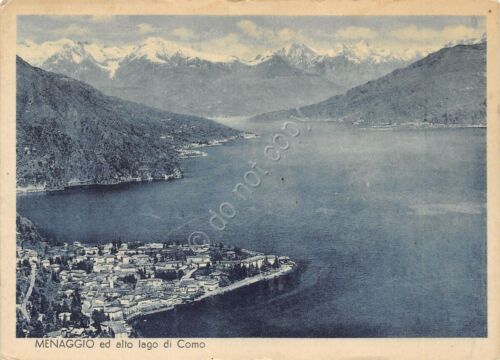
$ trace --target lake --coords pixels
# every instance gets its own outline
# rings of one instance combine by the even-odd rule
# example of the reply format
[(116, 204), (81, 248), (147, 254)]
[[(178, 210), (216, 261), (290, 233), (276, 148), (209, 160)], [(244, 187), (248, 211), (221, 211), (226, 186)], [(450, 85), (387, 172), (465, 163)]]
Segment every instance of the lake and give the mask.
[[(249, 124), (242, 120), (227, 119), (229, 125), (261, 134), (257, 139), (243, 140), (203, 149), (208, 156), (183, 161), (184, 178), (176, 181), (127, 184), (117, 186), (74, 189), (58, 193), (18, 195), (18, 212), (33, 221), (44, 234), (57, 241), (107, 242), (112, 239), (153, 241), (187, 238), (193, 231), (204, 231), (212, 240), (272, 254), (289, 256), (299, 264), (299, 273), (289, 278), (261, 284), (171, 312), (152, 315), (137, 323), (141, 336), (169, 337), (486, 337), (486, 130), (477, 128), (447, 129), (355, 129), (328, 123), (313, 123), (309, 132), (302, 123), (298, 137), (288, 136), (289, 148), (282, 151), (278, 162), (267, 159), (263, 151), (281, 127), (281, 123)], [(210, 210), (217, 211), (223, 202), (229, 203), (236, 213), (221, 232), (210, 225)], [(260, 178), (246, 176), (249, 183), (261, 182), (242, 198), (232, 191), (251, 167), (250, 161), (255, 161)], [(278, 138), (279, 145), (284, 147), (285, 138)]]

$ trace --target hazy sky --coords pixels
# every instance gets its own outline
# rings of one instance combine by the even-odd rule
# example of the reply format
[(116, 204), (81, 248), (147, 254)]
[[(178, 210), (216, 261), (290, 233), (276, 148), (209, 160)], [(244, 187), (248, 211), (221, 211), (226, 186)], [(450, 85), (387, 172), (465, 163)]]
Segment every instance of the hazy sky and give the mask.
[(150, 37), (160, 37), (206, 52), (239, 56), (245, 58), (295, 42), (301, 42), (317, 50), (328, 51), (344, 43), (354, 43), (364, 41), (373, 46), (396, 51), (407, 49), (427, 49), (439, 47), (456, 40), (481, 37), (485, 30), (484, 17), (433, 16), (417, 17), (402, 16), (394, 17), (283, 17), (261, 16), (145, 16), (18, 16), (18, 42), (29, 40), (37, 43), (64, 38), (113, 45), (133, 44)]

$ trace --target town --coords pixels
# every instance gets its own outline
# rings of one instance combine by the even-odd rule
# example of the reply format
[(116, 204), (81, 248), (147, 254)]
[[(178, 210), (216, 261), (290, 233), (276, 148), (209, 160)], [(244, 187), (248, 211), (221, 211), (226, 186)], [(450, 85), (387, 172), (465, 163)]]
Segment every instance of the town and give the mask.
[(90, 245), (77, 242), (60, 246), (46, 246), (35, 248), (24, 248), (19, 244), (17, 248), (17, 264), (18, 278), (17, 289), (18, 317), (17, 336), (24, 337), (74, 338), (79, 337), (106, 337), (125, 338), (135, 336), (131, 320), (155, 312), (171, 310), (177, 305), (189, 303), (227, 292), (259, 281), (271, 279), (292, 272), (296, 267), (295, 263), (285, 256), (268, 255), (235, 247), (228, 247), (220, 243), (200, 246), (167, 242), (156, 243), (124, 242), (117, 240), (103, 245)]

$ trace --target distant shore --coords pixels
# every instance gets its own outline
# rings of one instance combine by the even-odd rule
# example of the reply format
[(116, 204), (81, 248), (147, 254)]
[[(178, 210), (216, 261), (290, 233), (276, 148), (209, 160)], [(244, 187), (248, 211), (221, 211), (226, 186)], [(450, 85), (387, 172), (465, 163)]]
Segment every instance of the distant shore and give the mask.
[(318, 123), (325, 124), (333, 124), (347, 127), (345, 128), (366, 129), (377, 129), (381, 128), (394, 129), (400, 128), (407, 129), (413, 129), (456, 128), (486, 128), (488, 124), (469, 124), (465, 123), (461, 124), (459, 123), (455, 124), (433, 123), (418, 121), (413, 122), (411, 121), (406, 122), (382, 123), (371, 123), (360, 121), (346, 121), (329, 118), (306, 118), (308, 117), (298, 118), (289, 117), (266, 119), (254, 119), (250, 117), (246, 119), (251, 123), (260, 124), (273, 123), (287, 121), (297, 121), (303, 124), (309, 124), (313, 125)]
[[(115, 181), (111, 181), (107, 183), (92, 183), (82, 182), (74, 184), (68, 184), (60, 188), (48, 188), (44, 185), (31, 185), (24, 187), (16, 187), (16, 194), (19, 195), (37, 193), (48, 193), (78, 188), (84, 188), (96, 186), (102, 187), (134, 183), (168, 181), (180, 179), (184, 176), (179, 168), (175, 168), (172, 173), (163, 175), (162, 177), (140, 178), (138, 177), (134, 178), (132, 177)], [(196, 143), (177, 149), (181, 160), (196, 157), (203, 157), (207, 156), (207, 153), (194, 149), (206, 147), (219, 146), (231, 141), (242, 139), (246, 140), (256, 138), (258, 135), (248, 132), (241, 132), (241, 134), (222, 139), (218, 139), (212, 140), (205, 144), (198, 144)]]
[(38, 186), (16, 187), (16, 194), (19, 195), (35, 193), (50, 193), (73, 189), (81, 188), (96, 187), (105, 187), (112, 186), (135, 183), (153, 182), (164, 181), (170, 181), (183, 178), (183, 176), (179, 169), (178, 173), (175, 169), (172, 174), (165, 174), (164, 177), (154, 178), (145, 178), (147, 179), (135, 178), (125, 179), (117, 181), (106, 183), (91, 183), (72, 185), (67, 185), (61, 188), (47, 188), (43, 186)]

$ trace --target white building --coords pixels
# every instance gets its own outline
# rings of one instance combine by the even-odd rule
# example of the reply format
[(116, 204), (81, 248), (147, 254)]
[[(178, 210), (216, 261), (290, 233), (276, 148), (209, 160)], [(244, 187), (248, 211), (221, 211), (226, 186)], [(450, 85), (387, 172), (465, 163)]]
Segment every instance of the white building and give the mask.
[(108, 307), (110, 308), (106, 308), (105, 307), (104, 312), (107, 317), (108, 315), (110, 320), (123, 320), (123, 312), (121, 308), (119, 307)]

